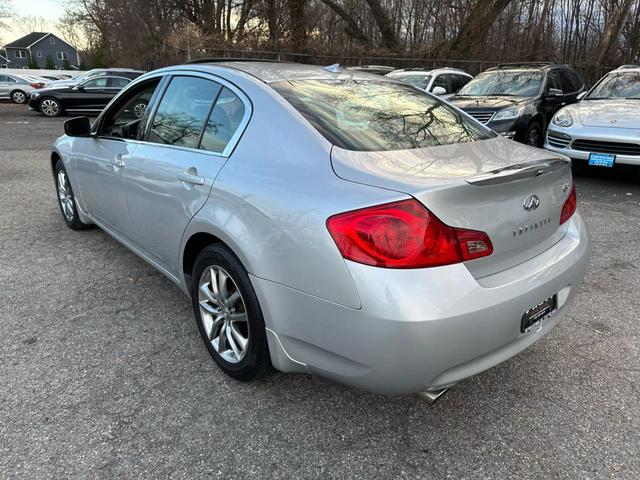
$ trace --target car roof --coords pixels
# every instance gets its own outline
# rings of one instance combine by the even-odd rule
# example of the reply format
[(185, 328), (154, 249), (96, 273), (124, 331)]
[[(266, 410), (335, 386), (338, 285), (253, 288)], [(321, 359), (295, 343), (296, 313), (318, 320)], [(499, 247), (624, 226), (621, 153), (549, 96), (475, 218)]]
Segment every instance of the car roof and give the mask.
[(351, 79), (376, 80), (380, 81), (382, 77), (378, 75), (359, 70), (349, 70), (342, 68), (336, 73), (326, 70), (324, 66), (284, 62), (254, 61), (247, 61), (234, 60), (228, 61), (197, 62), (197, 67), (224, 67), (241, 71), (254, 77), (265, 83), (270, 83), (284, 81), (307, 80), (313, 79), (317, 80), (328, 79)]

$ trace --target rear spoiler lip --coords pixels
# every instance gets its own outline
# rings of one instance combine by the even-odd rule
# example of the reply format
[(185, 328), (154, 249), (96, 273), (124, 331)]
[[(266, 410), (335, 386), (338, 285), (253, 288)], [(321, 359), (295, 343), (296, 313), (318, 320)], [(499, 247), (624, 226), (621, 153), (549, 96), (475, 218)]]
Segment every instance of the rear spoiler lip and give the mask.
[(465, 181), (471, 185), (478, 186), (487, 186), (501, 184), (528, 179), (549, 173), (564, 168), (570, 167), (570, 160), (559, 158), (547, 159), (524, 163), (516, 164), (478, 175), (465, 179)]

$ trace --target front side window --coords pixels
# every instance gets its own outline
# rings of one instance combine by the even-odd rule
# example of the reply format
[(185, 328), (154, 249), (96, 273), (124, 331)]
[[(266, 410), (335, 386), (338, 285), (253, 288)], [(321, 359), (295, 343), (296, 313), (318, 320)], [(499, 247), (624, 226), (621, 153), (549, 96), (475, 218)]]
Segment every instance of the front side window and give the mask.
[(108, 79), (105, 77), (101, 78), (98, 78), (89, 80), (83, 83), (82, 85), (85, 89), (96, 88), (105, 88), (107, 87)]
[(640, 72), (632, 72), (620, 73), (616, 72), (610, 74), (601, 82), (595, 86), (586, 98), (590, 100), (597, 99), (617, 98), (640, 99)]
[(177, 76), (172, 79), (163, 96), (154, 117), (148, 139), (151, 142), (193, 148), (197, 146), (199, 138), (209, 114), (212, 105), (221, 88), (218, 84), (202, 78), (183, 76)]
[(142, 84), (135, 86), (122, 96), (116, 102), (105, 114), (100, 133), (101, 136), (133, 139), (137, 138), (141, 120), (143, 118), (149, 103), (160, 82), (160, 78), (156, 78)]
[(548, 73), (547, 86), (546, 91), (548, 92), (551, 88), (555, 89), (560, 90), (564, 92), (560, 72), (555, 70)]
[(200, 148), (217, 153), (222, 153), (238, 128), (239, 128), (244, 117), (245, 111), (245, 106), (238, 96), (224, 86), (217, 99), (216, 103), (207, 122), (202, 138)]
[(442, 74), (437, 76), (432, 85), (431, 90), (433, 93), (434, 88), (438, 86), (445, 89), (445, 93), (448, 94), (453, 92), (452, 86), (450, 80), (450, 75)]
[(535, 96), (539, 93), (545, 76), (541, 72), (533, 71), (493, 71), (478, 75), (459, 91), (459, 95), (468, 96), (522, 96), (531, 97)]
[(329, 142), (342, 148), (359, 151), (374, 151), (412, 149), (442, 145), (471, 142), (494, 137), (492, 132), (478, 125), (449, 105), (411, 86), (390, 82), (366, 80), (304, 80), (272, 83), (271, 86), (296, 108)]

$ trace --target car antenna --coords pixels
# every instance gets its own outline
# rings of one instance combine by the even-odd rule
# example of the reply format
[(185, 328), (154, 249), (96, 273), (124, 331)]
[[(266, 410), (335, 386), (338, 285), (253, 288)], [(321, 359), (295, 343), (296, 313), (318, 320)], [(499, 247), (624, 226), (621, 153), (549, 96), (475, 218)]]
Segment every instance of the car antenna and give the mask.
[(342, 66), (338, 63), (337, 63), (330, 65), (323, 68), (323, 70), (327, 71), (331, 73), (342, 73), (344, 70)]

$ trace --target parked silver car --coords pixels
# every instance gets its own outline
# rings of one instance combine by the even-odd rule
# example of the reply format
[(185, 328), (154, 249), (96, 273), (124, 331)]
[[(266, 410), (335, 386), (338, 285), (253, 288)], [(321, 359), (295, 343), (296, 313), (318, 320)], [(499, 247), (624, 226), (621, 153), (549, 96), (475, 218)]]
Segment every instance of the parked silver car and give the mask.
[(23, 104), (27, 102), (29, 94), (33, 91), (42, 86), (42, 84), (37, 81), (27, 76), (12, 74), (5, 74), (0, 72), (0, 99), (9, 99), (15, 103)]
[(459, 69), (447, 67), (433, 69), (421, 69), (417, 68), (411, 69), (400, 69), (390, 72), (385, 76), (403, 81), (421, 89), (444, 98), (448, 98), (456, 93), (470, 81), (474, 77)]
[(611, 167), (616, 163), (636, 165), (640, 165), (640, 66), (628, 65), (619, 68), (607, 74), (584, 96), (580, 102), (563, 108), (553, 118), (547, 133), (545, 148), (565, 155), (575, 160), (587, 162), (591, 165)]
[[(452, 384), (510, 358), (544, 336), (566, 315), (587, 267), (590, 243), (585, 224), (578, 213), (569, 162), (563, 157), (506, 140), (442, 100), (398, 81), (365, 73), (295, 64), (238, 61), (184, 65), (149, 72), (131, 83), (105, 109), (91, 127), (86, 116), (66, 121), (66, 135), (56, 141), (50, 158), (65, 223), (78, 230), (95, 223), (166, 275), (191, 297), (199, 330), (212, 357), (227, 374), (241, 381), (265, 374), (273, 366), (281, 371), (313, 373), (373, 392), (395, 395), (419, 392), (432, 399)], [(142, 120), (135, 115), (134, 107), (142, 95), (150, 99)]]

